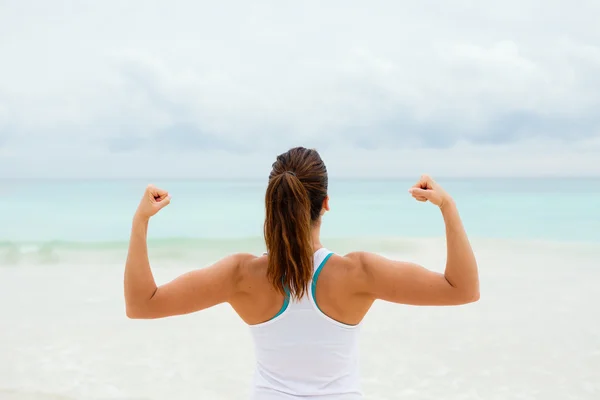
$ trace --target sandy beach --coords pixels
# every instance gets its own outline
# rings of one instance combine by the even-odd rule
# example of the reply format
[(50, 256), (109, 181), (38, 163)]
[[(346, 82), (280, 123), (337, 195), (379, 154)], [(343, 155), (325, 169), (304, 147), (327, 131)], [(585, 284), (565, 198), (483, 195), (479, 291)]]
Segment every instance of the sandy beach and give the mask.
[[(592, 244), (474, 240), (474, 246), (481, 266), (481, 302), (457, 308), (418, 308), (377, 302), (365, 320), (362, 330), (362, 367), (365, 398), (375, 400), (409, 399), (488, 400), (522, 399), (593, 400), (600, 394), (600, 325), (597, 318), (600, 294), (597, 290), (599, 247)], [(123, 310), (121, 265), (92, 264), (88, 266), (71, 264), (48, 266), (7, 266), (0, 269), (0, 313), (3, 319), (0, 335), (0, 398), (10, 400), (75, 400), (242, 399), (247, 397), (253, 370), (253, 351), (248, 330), (227, 304), (200, 313), (163, 320), (133, 321), (126, 318)], [(412, 250), (389, 256), (418, 261), (433, 269), (443, 270), (444, 246), (441, 240), (410, 241)], [(156, 265), (155, 272), (158, 281), (163, 282), (186, 270), (190, 266)]]

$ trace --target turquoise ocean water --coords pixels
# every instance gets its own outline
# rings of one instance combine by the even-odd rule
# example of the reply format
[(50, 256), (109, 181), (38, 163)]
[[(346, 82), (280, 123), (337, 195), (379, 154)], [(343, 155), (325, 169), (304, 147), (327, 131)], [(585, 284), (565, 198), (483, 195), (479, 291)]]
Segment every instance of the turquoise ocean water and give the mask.
[[(128, 240), (131, 218), (147, 181), (118, 181), (3, 181), (1, 188), (0, 260), (8, 264), (18, 262), (60, 262), (60, 252), (74, 249), (100, 251), (123, 248)], [(438, 180), (456, 200), (469, 235), (474, 238), (584, 242), (600, 242), (600, 179), (442, 179)], [(262, 180), (226, 181), (158, 181), (153, 183), (169, 190), (173, 197), (172, 204), (153, 220), (149, 237), (158, 246), (179, 253), (185, 250), (206, 250), (224, 248), (234, 251), (258, 250), (262, 245), (261, 240), (266, 182)], [(322, 232), (323, 238), (336, 239), (360, 246), (362, 240), (373, 242), (385, 239), (388, 246), (394, 246), (392, 239), (442, 237), (445, 231), (438, 212), (431, 205), (415, 202), (406, 191), (415, 182), (411, 180), (331, 180), (330, 182), (331, 210), (325, 217)]]

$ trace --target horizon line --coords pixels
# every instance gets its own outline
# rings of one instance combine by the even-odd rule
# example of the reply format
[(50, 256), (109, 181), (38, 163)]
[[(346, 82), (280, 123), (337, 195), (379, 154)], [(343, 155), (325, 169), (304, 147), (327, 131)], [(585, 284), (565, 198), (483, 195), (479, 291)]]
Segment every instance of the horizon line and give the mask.
[[(0, 177), (0, 181), (139, 181), (143, 180), (170, 181), (239, 181), (243, 180), (248, 181), (266, 181), (269, 177), (164, 177), (24, 177), (20, 178), (12, 177)], [(514, 180), (541, 179), (600, 179), (600, 174), (597, 175), (524, 175), (514, 176), (508, 175), (478, 176), (458, 175), (454, 176), (432, 175), (435, 179), (452, 180), (481, 180), (486, 179), (493, 180), (516, 179)], [(358, 176), (354, 177), (348, 176), (331, 176), (330, 174), (329, 179), (337, 180), (356, 181), (366, 180), (375, 181), (404, 180), (418, 179), (421, 175), (401, 176)]]

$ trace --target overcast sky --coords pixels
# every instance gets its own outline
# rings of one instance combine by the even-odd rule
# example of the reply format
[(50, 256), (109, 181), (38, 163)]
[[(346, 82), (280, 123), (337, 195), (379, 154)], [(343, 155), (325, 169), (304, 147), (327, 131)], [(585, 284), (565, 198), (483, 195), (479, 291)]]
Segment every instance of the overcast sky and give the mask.
[(161, 1), (58, 1), (0, 0), (0, 178), (45, 177), (82, 178), (266, 176), (276, 155), (291, 146), (302, 145), (320, 150), (333, 176), (411, 176), (425, 172), (447, 176), (600, 175), (600, 30), (597, 26), (600, 0), (578, 0), (576, 6), (568, 0), (442, 1)]

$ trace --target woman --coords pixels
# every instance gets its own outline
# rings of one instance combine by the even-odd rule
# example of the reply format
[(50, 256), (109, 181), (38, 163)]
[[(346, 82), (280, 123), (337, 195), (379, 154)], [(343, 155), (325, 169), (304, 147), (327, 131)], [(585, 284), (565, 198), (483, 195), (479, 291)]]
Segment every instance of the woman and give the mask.
[(342, 256), (332, 253), (323, 246), (320, 239), (321, 216), (329, 210), (327, 170), (317, 151), (299, 147), (279, 155), (272, 168), (266, 193), (266, 216), (264, 231), (267, 253), (258, 257), (251, 254), (233, 254), (208, 267), (187, 273), (157, 288), (150, 267), (147, 252), (146, 236), (149, 218), (171, 202), (168, 192), (152, 186), (148, 187), (135, 214), (124, 280), (127, 317), (133, 318), (159, 318), (195, 312), (227, 301), (250, 328), (254, 339), (257, 362), (252, 399), (259, 400), (301, 399), (310, 400), (343, 400), (361, 399), (358, 366), (358, 327), (375, 300), (414, 305), (461, 305), (479, 300), (479, 282), (477, 264), (453, 199), (429, 177), (425, 176), (409, 191), (416, 200), (439, 206), (446, 225), (447, 259), (445, 274), (433, 272), (412, 263), (393, 261), (372, 253), (356, 252)]

